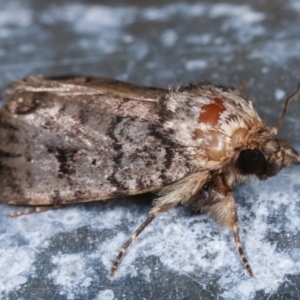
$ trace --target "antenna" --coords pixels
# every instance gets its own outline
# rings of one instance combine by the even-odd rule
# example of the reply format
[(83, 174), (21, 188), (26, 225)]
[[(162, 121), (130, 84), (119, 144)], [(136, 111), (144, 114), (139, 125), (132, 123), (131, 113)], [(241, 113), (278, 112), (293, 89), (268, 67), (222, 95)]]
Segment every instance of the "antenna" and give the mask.
[(285, 100), (285, 103), (284, 108), (282, 112), (282, 114), (277, 123), (275, 127), (278, 131), (279, 128), (282, 124), (284, 118), (286, 114), (288, 106), (293, 99), (297, 97), (300, 93), (300, 83), (299, 83), (296, 91)]

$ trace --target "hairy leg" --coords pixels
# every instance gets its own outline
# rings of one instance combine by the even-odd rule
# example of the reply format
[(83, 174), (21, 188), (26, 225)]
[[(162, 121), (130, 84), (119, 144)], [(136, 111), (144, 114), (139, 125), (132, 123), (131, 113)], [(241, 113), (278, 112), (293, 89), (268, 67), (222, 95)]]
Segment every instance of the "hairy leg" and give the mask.
[(217, 221), (221, 224), (226, 226), (232, 229), (235, 241), (236, 247), (242, 262), (250, 277), (254, 276), (250, 266), (244, 252), (240, 239), (238, 225), (238, 217), (236, 204), (230, 187), (220, 179), (214, 187), (214, 189), (210, 192), (212, 199), (206, 203), (206, 206), (202, 209), (207, 212)]

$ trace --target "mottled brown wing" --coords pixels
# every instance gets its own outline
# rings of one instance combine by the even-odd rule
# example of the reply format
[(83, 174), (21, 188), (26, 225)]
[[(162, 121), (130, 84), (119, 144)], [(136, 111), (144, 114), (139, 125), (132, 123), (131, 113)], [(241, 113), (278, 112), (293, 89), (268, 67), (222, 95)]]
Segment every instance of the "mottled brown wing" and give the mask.
[(155, 191), (168, 184), (184, 177), (190, 170), (184, 156), (172, 150), (173, 145), (169, 145), (162, 139), (151, 132), (153, 124), (159, 122), (158, 99), (166, 94), (167, 90), (141, 87), (113, 80), (88, 77), (71, 77), (49, 78), (28, 77), (21, 81), (12, 83), (5, 93), (6, 101), (0, 112), (0, 202), (18, 205), (55, 205), (91, 201)]

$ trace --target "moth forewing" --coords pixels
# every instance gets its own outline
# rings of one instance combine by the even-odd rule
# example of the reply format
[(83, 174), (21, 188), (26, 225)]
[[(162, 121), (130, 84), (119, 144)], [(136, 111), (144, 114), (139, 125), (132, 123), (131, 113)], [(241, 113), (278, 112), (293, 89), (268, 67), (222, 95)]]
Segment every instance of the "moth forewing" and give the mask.
[[(30, 77), (22, 81), (14, 83), (6, 93), (6, 102), (0, 113), (0, 155), (1, 173), (0, 180), (1, 192), (0, 202), (19, 205), (57, 205), (105, 199), (154, 191), (166, 186), (166, 181), (170, 182), (179, 180), (192, 170), (188, 167), (183, 167), (185, 158), (176, 153), (169, 159), (173, 152), (163, 141), (150, 132), (159, 119), (157, 102), (162, 93), (162, 89), (137, 88), (138, 92), (129, 93), (135, 86), (110, 80), (86, 78), (87, 83), (85, 86), (83, 77), (66, 80), (52, 80)], [(100, 86), (96, 88), (89, 87), (93, 81), (100, 82)], [(148, 98), (137, 98), (144, 91)], [(117, 92), (120, 87), (123, 93)]]
[(243, 251), (238, 231), (238, 214), (231, 187), (254, 176), (260, 179), (265, 179), (278, 173), (282, 167), (294, 160), (300, 161), (298, 153), (277, 139), (276, 135), (284, 117), (289, 102), (298, 95), (300, 88), (288, 98), (282, 115), (276, 127), (267, 127), (260, 118), (251, 103), (243, 98), (237, 90), (207, 83), (179, 87), (175, 91), (138, 86), (109, 79), (78, 76), (69, 76), (46, 78), (30, 76), (9, 86), (5, 94), (6, 101), (0, 112), (0, 202), (9, 204), (39, 206), (33, 211), (44, 210), (41, 206), (49, 205), (55, 208), (68, 204), (126, 196), (152, 191), (159, 193), (148, 218), (133, 234), (124, 245), (116, 259), (111, 271), (111, 276), (116, 271), (122, 257), (131, 243), (156, 216), (178, 204), (192, 205), (197, 209), (208, 213), (220, 223), (232, 229), (239, 255), (250, 276), (253, 274)]

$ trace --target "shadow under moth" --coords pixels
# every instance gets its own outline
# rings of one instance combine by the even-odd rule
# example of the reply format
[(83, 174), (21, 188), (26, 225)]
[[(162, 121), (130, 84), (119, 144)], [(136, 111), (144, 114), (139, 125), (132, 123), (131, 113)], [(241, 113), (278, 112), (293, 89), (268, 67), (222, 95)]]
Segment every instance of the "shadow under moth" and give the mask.
[(275, 175), (284, 167), (295, 161), (300, 161), (300, 155), (276, 137), (290, 101), (300, 93), (300, 88), (286, 100), (284, 109), (278, 123), (273, 127), (269, 127), (261, 120), (250, 101), (243, 98), (238, 90), (208, 83), (190, 84), (173, 90), (145, 87), (108, 79), (90, 77), (70, 76), (47, 78), (29, 76), (20, 81), (11, 82), (4, 94), (5, 102), (0, 112), (0, 202), (13, 205), (24, 205), (35, 206), (31, 210), (14, 213), (13, 216), (55, 208), (71, 204), (153, 192), (157, 193), (157, 197), (147, 219), (131, 236), (120, 251), (109, 274), (114, 274), (124, 253), (132, 242), (156, 216), (179, 204), (190, 205), (203, 212), (210, 214), (214, 219), (232, 230), (239, 256), (249, 275), (253, 274), (242, 248), (238, 230), (238, 214), (231, 187), (254, 177), (263, 180)]

